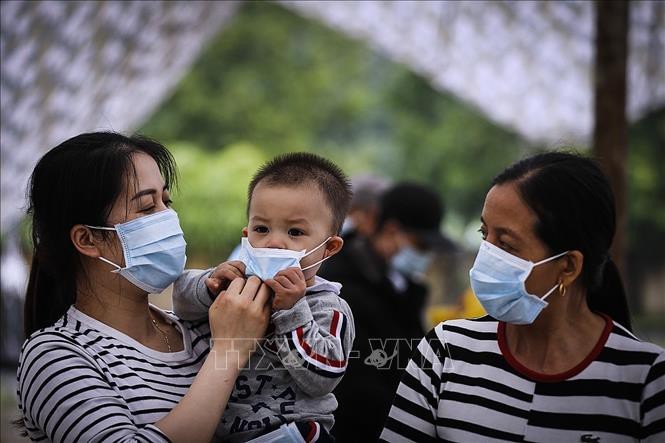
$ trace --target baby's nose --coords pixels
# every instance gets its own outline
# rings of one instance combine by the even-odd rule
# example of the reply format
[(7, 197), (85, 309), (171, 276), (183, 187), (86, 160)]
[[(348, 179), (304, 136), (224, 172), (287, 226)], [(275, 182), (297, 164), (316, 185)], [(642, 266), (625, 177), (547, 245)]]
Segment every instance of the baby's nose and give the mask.
[(277, 235), (271, 235), (267, 240), (267, 241), (264, 247), (268, 248), (281, 249), (285, 249), (287, 248), (286, 244), (284, 240), (281, 236)]

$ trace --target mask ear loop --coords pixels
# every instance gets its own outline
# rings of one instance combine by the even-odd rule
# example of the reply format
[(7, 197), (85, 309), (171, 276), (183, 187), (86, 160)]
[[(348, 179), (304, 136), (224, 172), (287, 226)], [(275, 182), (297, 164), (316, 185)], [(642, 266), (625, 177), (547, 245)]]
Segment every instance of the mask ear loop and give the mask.
[[(570, 251), (566, 251), (540, 261), (533, 264), (532, 268), (556, 259), (565, 255)], [(565, 295), (565, 287), (561, 281), (558, 286), (556, 285), (545, 294), (540, 300), (544, 300), (548, 297), (558, 288), (560, 293), (563, 286), (563, 291), (562, 296)]]
[[(116, 264), (105, 258), (100, 256), (98, 259), (116, 268), (116, 269), (111, 272), (116, 272), (121, 271), (122, 267)], [(92, 229), (96, 229), (110, 231), (117, 231), (117, 229), (113, 227), (106, 227), (87, 225), (87, 224), (83, 226), (85, 226)]]
[[(327, 241), (331, 239), (330, 235), (328, 238), (327, 238), (319, 245), (305, 254), (302, 258), (303, 258), (309, 255), (317, 250), (323, 246), (327, 243)], [(313, 264), (312, 264), (300, 269), (303, 271), (310, 269), (318, 265), (331, 257), (329, 256), (325, 257), (317, 262)]]
[(565, 255), (571, 251), (565, 251), (563, 252), (558, 254), (540, 261), (533, 264), (533, 267), (537, 266), (556, 259), (561, 257)]
[(326, 257), (313, 264), (312, 264), (300, 269), (303, 271), (310, 269), (327, 260), (330, 256)]
[(122, 268), (118, 265), (105, 258), (100, 256), (100, 257), (97, 258), (104, 262), (113, 266), (118, 269), (116, 269), (111, 272), (117, 272), (121, 270)]

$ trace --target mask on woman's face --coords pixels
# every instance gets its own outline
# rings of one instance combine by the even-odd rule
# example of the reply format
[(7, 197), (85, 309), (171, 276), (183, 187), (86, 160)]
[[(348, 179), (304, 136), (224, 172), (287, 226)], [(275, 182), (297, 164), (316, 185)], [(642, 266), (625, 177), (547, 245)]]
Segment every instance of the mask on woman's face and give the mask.
[[(301, 267), (300, 262), (303, 258), (309, 255), (325, 245), (331, 237), (326, 238), (322, 243), (308, 252), (305, 250), (297, 251), (285, 249), (271, 248), (256, 248), (251, 245), (247, 237), (241, 238), (241, 248), (238, 259), (246, 265), (245, 276), (256, 276), (264, 281), (273, 278), (280, 271), (292, 267)], [(328, 259), (330, 255), (317, 262), (302, 268), (303, 271), (310, 269)]]
[(116, 224), (114, 228), (85, 225), (90, 228), (116, 231), (122, 247), (125, 261), (124, 268), (103, 257), (99, 259), (117, 268), (114, 272), (118, 273), (136, 286), (150, 293), (160, 293), (180, 276), (184, 270), (186, 259), (186, 244), (177, 214), (174, 210), (169, 209), (135, 219), (125, 223)]
[(528, 293), (525, 287), (525, 282), (534, 267), (561, 257), (570, 251), (566, 251), (535, 263), (516, 257), (486, 241), (482, 241), (475, 262), (469, 273), (471, 286), (480, 303), (489, 315), (500, 321), (515, 324), (531, 324), (548, 304), (545, 299), (557, 288), (557, 284), (547, 292), (542, 298)]

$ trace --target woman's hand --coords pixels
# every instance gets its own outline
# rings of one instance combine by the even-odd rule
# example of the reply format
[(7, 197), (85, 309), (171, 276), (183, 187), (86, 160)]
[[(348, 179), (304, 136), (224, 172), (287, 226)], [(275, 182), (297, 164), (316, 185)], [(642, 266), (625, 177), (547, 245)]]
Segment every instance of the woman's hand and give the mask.
[(217, 266), (206, 280), (205, 283), (209, 291), (216, 296), (222, 291), (227, 290), (230, 283), (237, 278), (245, 278), (245, 265), (243, 262), (235, 260), (236, 261), (226, 261)]
[(248, 279), (236, 278), (229, 284), (228, 289), (219, 295), (209, 309), (209, 320), (211, 332), (213, 351), (227, 353), (232, 350), (238, 352), (239, 363), (242, 367), (246, 363), (258, 340), (264, 336), (267, 328), (270, 315), (270, 305), (268, 301), (270, 297), (270, 289), (256, 277), (252, 276)]
[(265, 284), (273, 290), (274, 294), (272, 305), (272, 310), (284, 310), (292, 308), (298, 300), (299, 300), (306, 294), (306, 283), (304, 275), (301, 269), (296, 267), (291, 267), (278, 272), (273, 279), (266, 280)]
[(258, 340), (264, 336), (268, 324), (270, 312), (269, 300), (270, 291), (257, 277), (251, 277), (247, 280), (237, 278), (230, 282), (227, 290), (220, 294), (209, 309), (209, 322), (211, 330), (212, 348), (188, 392), (174, 409), (155, 424), (160, 429), (174, 442), (210, 441), (225, 409), (235, 385), (235, 381), (241, 369), (246, 363)]

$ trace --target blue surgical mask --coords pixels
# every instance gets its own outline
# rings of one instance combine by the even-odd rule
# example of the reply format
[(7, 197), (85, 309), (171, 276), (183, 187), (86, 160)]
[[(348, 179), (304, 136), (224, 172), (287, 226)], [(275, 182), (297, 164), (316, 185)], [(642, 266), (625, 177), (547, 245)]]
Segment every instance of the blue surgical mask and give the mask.
[(566, 251), (535, 263), (513, 255), (484, 240), (480, 246), (475, 262), (469, 273), (471, 286), (480, 303), (489, 315), (500, 321), (515, 324), (531, 324), (548, 304), (545, 299), (557, 288), (557, 284), (547, 292), (542, 298), (528, 293), (525, 287), (525, 282), (534, 267), (556, 259), (568, 253)]
[(343, 222), (342, 226), (340, 230), (340, 235), (345, 235), (355, 230), (356, 227), (354, 222), (353, 221), (353, 220), (348, 217), (346, 217)]
[[(273, 278), (280, 271), (292, 267), (300, 267), (300, 260), (314, 252), (325, 245), (330, 238), (329, 237), (316, 247), (308, 252), (305, 250), (297, 251), (285, 249), (271, 248), (256, 248), (251, 245), (247, 237), (241, 238), (241, 248), (238, 260), (242, 261), (246, 266), (245, 275), (250, 276), (254, 275), (264, 281)], [(326, 257), (321, 260), (313, 264), (300, 269), (304, 271), (313, 267), (323, 262), (330, 257)]]
[(184, 270), (186, 259), (186, 244), (177, 214), (174, 210), (169, 209), (135, 219), (125, 223), (117, 224), (112, 228), (85, 225), (90, 228), (116, 231), (123, 250), (125, 264), (124, 268), (103, 257), (98, 258), (116, 268), (113, 272), (118, 273), (138, 287), (150, 293), (160, 293), (180, 276)]
[(402, 247), (391, 259), (391, 264), (392, 268), (407, 276), (411, 277), (422, 278), (431, 263), (432, 257), (430, 253), (421, 252), (412, 247), (408, 246), (406, 247)]

